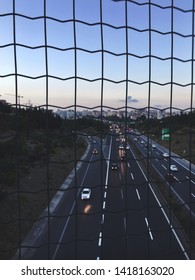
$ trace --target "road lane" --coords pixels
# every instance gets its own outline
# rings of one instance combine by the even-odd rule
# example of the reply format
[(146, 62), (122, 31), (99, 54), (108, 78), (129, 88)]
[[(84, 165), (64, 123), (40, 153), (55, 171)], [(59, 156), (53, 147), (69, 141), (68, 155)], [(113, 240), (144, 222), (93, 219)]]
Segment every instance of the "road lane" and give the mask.
[(90, 200), (83, 201), (78, 197), (75, 205), (73, 214), (70, 219), (70, 223), (69, 227), (63, 235), (63, 245), (59, 250), (57, 258), (64, 259), (96, 259), (98, 254), (98, 248), (97, 243), (101, 226), (102, 216), (101, 214), (102, 210), (102, 198), (104, 194), (103, 188), (105, 183), (106, 169), (106, 160), (100, 161), (100, 150), (98, 155), (92, 156), (93, 160), (90, 161), (88, 170), (87, 175), (83, 177), (82, 187), (89, 187), (92, 189), (91, 196)]
[[(148, 220), (153, 233), (153, 239), (150, 243), (149, 258), (160, 259), (165, 259), (169, 258), (176, 259), (182, 259), (187, 257), (182, 251), (183, 249), (178, 242), (176, 238), (174, 229), (172, 229), (171, 224), (171, 212), (167, 211), (170, 215), (168, 219), (164, 211), (168, 209), (167, 205), (162, 205), (159, 201), (152, 189), (153, 188), (151, 184), (147, 182), (147, 178), (142, 169), (138, 161), (135, 161), (140, 170), (142, 174), (138, 173), (138, 170), (133, 172), (137, 173), (137, 177), (138, 181), (135, 182), (138, 184), (141, 197), (140, 201), (141, 205), (140, 209), (145, 209), (147, 210), (145, 215)], [(145, 184), (140, 182), (145, 178)], [(159, 248), (159, 250), (156, 249)]]
[[(154, 167), (160, 177), (166, 182), (166, 173), (173, 173), (176, 179), (176, 182), (167, 182), (167, 184), (171, 189), (175, 195), (180, 201), (191, 213), (195, 218), (195, 203), (193, 197), (190, 193), (195, 193), (195, 184), (192, 182), (195, 182), (195, 173), (194, 166), (189, 163), (182, 159), (177, 155), (170, 151), (170, 157), (166, 158), (163, 155), (166, 151), (169, 155), (169, 151), (167, 149), (156, 143), (155, 142), (156, 148), (152, 148), (150, 143), (147, 149), (144, 144), (141, 144), (144, 138), (144, 143), (148, 142), (146, 136), (141, 136), (139, 141), (132, 140), (141, 152), (143, 156), (147, 158), (150, 164)], [(178, 167), (178, 171), (170, 171), (170, 164), (174, 164)], [(147, 154), (148, 150), (150, 153), (150, 158), (148, 159)], [(129, 137), (133, 140), (132, 136)]]
[[(123, 161), (119, 161), (119, 167), (118, 171), (110, 170), (106, 208), (103, 231), (102, 234), (102, 259), (186, 259), (186, 255), (183, 251), (183, 248), (178, 241), (175, 232), (172, 228), (171, 222), (167, 216), (165, 218), (165, 209), (167, 206), (159, 204), (159, 202), (151, 189), (152, 187), (149, 183), (133, 153), (130, 148), (127, 153), (127, 162)], [(118, 147), (113, 140), (111, 159), (115, 160), (121, 156), (118, 151)]]

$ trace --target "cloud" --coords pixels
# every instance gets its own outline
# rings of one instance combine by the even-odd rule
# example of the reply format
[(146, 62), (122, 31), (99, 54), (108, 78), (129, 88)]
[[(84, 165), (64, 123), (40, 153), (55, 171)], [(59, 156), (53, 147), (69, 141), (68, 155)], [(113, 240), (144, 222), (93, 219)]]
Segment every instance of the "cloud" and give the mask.
[[(131, 96), (128, 96), (127, 99), (127, 103), (135, 103), (139, 102), (139, 101)], [(126, 100), (125, 99), (121, 99), (120, 102), (126, 102)]]
[(127, 103), (135, 103), (139, 101), (131, 96), (128, 96), (127, 99)]
[(153, 107), (157, 109), (161, 110), (167, 107), (167, 105), (163, 104), (164, 105), (160, 104), (162, 105), (158, 104), (155, 104)]

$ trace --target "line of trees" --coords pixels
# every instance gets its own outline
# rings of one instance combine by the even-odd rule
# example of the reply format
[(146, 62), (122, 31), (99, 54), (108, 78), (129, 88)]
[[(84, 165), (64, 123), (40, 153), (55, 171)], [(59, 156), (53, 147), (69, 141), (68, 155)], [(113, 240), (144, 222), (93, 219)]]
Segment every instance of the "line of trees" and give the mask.
[(163, 128), (168, 128), (173, 132), (177, 131), (185, 127), (186, 128), (195, 128), (195, 111), (193, 111), (189, 113), (183, 113), (179, 115), (175, 115), (160, 119), (148, 119), (144, 116), (142, 116), (136, 120), (136, 124), (137, 128), (142, 130), (146, 132), (150, 131), (149, 132), (157, 136), (161, 134), (162, 127)]

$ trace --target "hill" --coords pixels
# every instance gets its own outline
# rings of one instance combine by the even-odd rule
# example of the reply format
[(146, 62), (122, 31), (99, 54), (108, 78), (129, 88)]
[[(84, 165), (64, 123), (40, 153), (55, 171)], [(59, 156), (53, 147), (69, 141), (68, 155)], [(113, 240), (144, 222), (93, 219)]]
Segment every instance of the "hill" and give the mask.
[(5, 103), (0, 103), (0, 201), (0, 259), (11, 259), (17, 248), (32, 226), (46, 207), (58, 189), (74, 167), (76, 162), (80, 159), (86, 148), (86, 143), (82, 135), (84, 131), (85, 133), (100, 135), (106, 127), (94, 120), (63, 120), (51, 111), (47, 111), (39, 108), (23, 108), (16, 110)]

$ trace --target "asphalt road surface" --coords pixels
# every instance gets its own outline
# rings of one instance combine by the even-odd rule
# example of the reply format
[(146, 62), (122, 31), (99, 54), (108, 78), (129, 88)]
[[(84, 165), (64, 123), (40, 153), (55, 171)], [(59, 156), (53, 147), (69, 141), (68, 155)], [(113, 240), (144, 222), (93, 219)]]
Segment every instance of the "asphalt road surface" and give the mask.
[[(128, 145), (125, 149), (126, 160), (121, 160), (124, 150), (120, 149), (121, 139), (119, 135), (112, 131), (102, 144), (98, 139), (91, 138), (90, 143), (90, 147), (86, 158), (70, 185), (63, 193), (63, 197), (53, 213), (42, 220), (47, 220), (47, 225), (38, 234), (34, 234), (34, 238), (33, 245), (25, 243), (28, 248), (23, 248), (22, 259), (67, 259), (71, 260), (82, 259), (88, 260), (97, 259), (120, 259), (189, 259), (189, 253), (179, 233), (179, 231), (174, 225), (167, 205), (162, 205), (152, 185), (148, 182), (147, 177), (142, 168), (138, 160), (136, 160), (132, 147)], [(89, 200), (81, 200), (81, 191), (83, 187), (91, 188), (91, 196)], [(155, 166), (161, 166), (162, 170), (166, 171), (161, 165), (168, 166), (164, 158), (159, 155), (159, 161)], [(178, 194), (188, 203), (189, 192), (186, 197), (182, 195), (182, 191)], [(112, 162), (117, 162), (117, 170), (112, 169)], [(138, 143), (140, 149), (146, 152), (141, 143)], [(181, 174), (178, 174), (178, 183), (182, 181)], [(92, 153), (95, 148), (97, 150), (97, 154)], [(158, 152), (157, 148), (154, 153)]]

